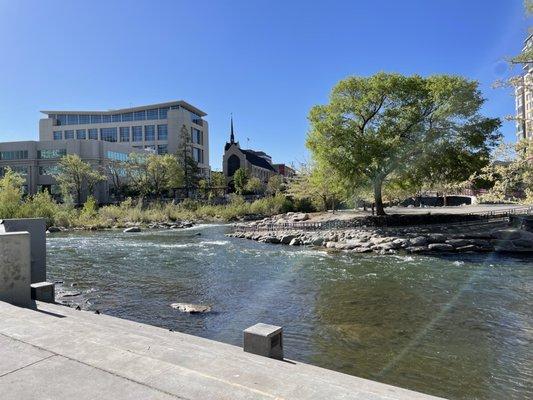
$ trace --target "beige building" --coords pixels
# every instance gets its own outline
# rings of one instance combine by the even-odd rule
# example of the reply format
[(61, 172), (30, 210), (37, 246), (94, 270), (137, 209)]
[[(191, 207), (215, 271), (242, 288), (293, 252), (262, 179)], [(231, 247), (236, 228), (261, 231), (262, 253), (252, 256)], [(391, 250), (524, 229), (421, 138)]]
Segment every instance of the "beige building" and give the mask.
[[(533, 65), (528, 63), (523, 66), (524, 73), (518, 77), (515, 87), (516, 113), (517, 140), (521, 140), (527, 138), (533, 140)], [(530, 48), (533, 44), (533, 35), (530, 35), (526, 40), (523, 50)]]
[[(24, 192), (31, 195), (46, 190), (56, 197), (61, 193), (53, 175), (57, 173), (57, 165), (61, 157), (69, 154), (77, 155), (84, 161), (88, 163), (98, 170), (104, 171), (107, 164), (111, 161), (125, 161), (131, 151), (130, 146), (124, 144), (93, 140), (55, 140), (6, 142), (0, 143), (0, 176), (7, 167), (21, 174), (26, 180), (24, 187)], [(110, 201), (110, 182), (101, 182), (95, 189), (94, 195), (98, 201), (104, 203)]]
[(272, 160), (269, 155), (261, 151), (256, 151), (248, 149), (241, 149), (239, 143), (235, 141), (233, 125), (233, 120), (231, 120), (231, 124), (230, 141), (226, 143), (224, 150), (223, 161), (223, 172), (229, 184), (231, 185), (233, 181), (233, 176), (238, 169), (241, 168), (245, 169), (250, 177), (258, 177), (263, 183), (267, 183), (271, 176), (277, 174), (277, 172), (272, 164)]
[(210, 175), (209, 154), (209, 140), (208, 123), (203, 119), (206, 113), (183, 101), (173, 101), (136, 107), (104, 111), (75, 111), (53, 110), (41, 111), (48, 116), (39, 121), (39, 137), (41, 141), (98, 140), (114, 143), (120, 143), (134, 149), (141, 149), (150, 151), (157, 154), (176, 153), (180, 147), (183, 137), (188, 138), (193, 156), (204, 176)]

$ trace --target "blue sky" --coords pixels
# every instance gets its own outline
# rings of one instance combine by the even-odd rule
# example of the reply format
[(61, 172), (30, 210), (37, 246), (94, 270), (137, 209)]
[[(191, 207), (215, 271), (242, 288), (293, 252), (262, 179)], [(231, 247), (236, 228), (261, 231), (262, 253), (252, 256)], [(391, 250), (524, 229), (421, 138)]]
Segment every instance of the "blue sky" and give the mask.
[[(519, 52), (526, 35), (528, 22), (523, 12), (522, 0), (358, 0), (314, 2), (310, 1), (245, 0), (227, 1), (122, 1), (106, 0), (76, 1), (0, 0), (0, 141), (37, 140), (40, 109), (62, 109), (103, 110), (181, 99), (188, 101), (207, 112), (210, 125), (211, 167), (220, 170), (224, 142), (228, 138), (230, 112), (234, 114), (237, 138), (243, 145), (268, 152), (276, 162), (300, 162), (309, 158), (304, 145), (308, 128), (307, 113), (313, 105), (326, 102), (330, 90), (337, 81), (349, 75), (369, 75), (379, 71), (422, 74), (445, 73), (461, 74), (479, 81), (487, 102), (484, 111), (486, 115), (502, 117), (514, 113), (514, 101), (509, 91), (492, 89), (492, 83), (510, 73), (504, 58)], [(502, 129), (508, 141), (514, 140), (514, 125), (507, 121)]]

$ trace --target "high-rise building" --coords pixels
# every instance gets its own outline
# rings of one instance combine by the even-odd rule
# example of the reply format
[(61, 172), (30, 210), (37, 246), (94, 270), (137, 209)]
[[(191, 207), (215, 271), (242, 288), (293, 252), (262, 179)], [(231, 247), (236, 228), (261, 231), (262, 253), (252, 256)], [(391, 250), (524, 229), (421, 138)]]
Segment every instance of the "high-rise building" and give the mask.
[[(533, 139), (533, 63), (526, 63), (523, 67), (523, 72), (520, 76), (516, 77), (515, 86), (516, 116), (517, 140), (527, 139)], [(532, 47), (533, 45), (533, 35), (529, 35), (525, 42), (523, 51)]]
[(185, 139), (189, 141), (188, 147), (201, 172), (206, 176), (210, 174), (209, 157), (209, 144), (208, 123), (203, 118), (206, 113), (183, 101), (173, 101), (169, 102), (107, 111), (71, 111), (57, 110), (41, 111), (48, 116), (40, 120), (39, 127), (39, 136), (41, 141), (67, 140), (100, 140), (108, 142), (117, 142), (128, 145), (133, 149), (149, 150), (157, 154), (176, 153)]

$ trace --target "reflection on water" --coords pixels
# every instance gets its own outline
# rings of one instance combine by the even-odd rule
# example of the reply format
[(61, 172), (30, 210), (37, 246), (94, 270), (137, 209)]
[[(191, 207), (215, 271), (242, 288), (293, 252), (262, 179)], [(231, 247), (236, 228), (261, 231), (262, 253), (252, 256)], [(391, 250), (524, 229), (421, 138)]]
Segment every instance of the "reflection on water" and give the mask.
[[(88, 309), (98, 309), (105, 313), (238, 345), (242, 344), (242, 330), (258, 321), (285, 326), (285, 356), (335, 370), (453, 399), (524, 399), (532, 396), (531, 310), (533, 306), (531, 291), (533, 259), (474, 255), (440, 258), (421, 256), (331, 255), (323, 251), (260, 243), (224, 237), (226, 226), (202, 226), (181, 231), (150, 231), (134, 234), (118, 232), (74, 233), (53, 235), (48, 238), (49, 279), (64, 281), (59, 290), (77, 291), (82, 294), (68, 299)], [(206, 315), (181, 314), (168, 305), (175, 302), (207, 303), (213, 306), (214, 312)]]

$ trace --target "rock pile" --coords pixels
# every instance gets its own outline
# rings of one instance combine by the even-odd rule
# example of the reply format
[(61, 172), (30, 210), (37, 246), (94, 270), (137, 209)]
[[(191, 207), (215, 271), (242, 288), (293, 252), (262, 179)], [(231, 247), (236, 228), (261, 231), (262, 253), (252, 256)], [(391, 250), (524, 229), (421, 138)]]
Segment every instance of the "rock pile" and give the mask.
[(280, 225), (279, 230), (268, 222), (264, 220), (246, 224), (254, 229), (243, 229), (244, 224), (235, 225), (235, 231), (227, 236), (247, 239), (267, 243), (295, 246), (308, 246), (323, 247), (327, 249), (364, 253), (394, 254), (400, 251), (411, 253), (488, 252), (492, 251), (513, 252), (533, 252), (533, 233), (522, 230), (503, 227), (499, 224), (485, 227), (467, 226), (451, 228), (426, 226), (422, 227), (378, 228), (361, 228), (322, 230), (286, 230)]

